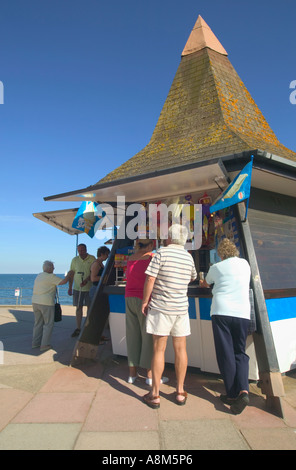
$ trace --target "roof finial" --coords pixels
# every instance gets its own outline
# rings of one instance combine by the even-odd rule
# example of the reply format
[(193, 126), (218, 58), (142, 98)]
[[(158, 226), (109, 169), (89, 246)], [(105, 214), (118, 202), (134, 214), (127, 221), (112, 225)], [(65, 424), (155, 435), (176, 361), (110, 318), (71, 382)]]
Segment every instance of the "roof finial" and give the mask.
[(224, 55), (228, 55), (226, 51), (212, 31), (207, 24), (200, 15), (199, 15), (195, 25), (190, 35), (182, 53), (182, 56), (184, 56), (192, 53), (207, 47), (211, 49)]

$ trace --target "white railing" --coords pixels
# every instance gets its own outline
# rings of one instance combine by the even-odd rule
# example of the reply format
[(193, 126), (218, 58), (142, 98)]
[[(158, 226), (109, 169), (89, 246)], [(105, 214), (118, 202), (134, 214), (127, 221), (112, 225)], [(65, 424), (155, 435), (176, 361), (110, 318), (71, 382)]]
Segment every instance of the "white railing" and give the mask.
[[(32, 297), (32, 291), (33, 291), (32, 287), (3, 287), (5, 288), (0, 287), (0, 305), (31, 305)], [(72, 297), (68, 296), (68, 295), (66, 290), (62, 291), (62, 289), (58, 287), (59, 300), (61, 304), (65, 304), (72, 305)]]

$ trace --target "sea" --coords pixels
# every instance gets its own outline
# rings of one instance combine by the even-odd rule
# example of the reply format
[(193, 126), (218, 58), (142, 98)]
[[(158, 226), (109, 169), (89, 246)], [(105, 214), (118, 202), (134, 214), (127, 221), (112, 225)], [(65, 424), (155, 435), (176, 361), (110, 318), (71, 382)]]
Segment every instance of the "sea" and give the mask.
[[(31, 305), (34, 282), (37, 274), (0, 274), (0, 305)], [(61, 305), (72, 305), (73, 297), (68, 295), (68, 284), (64, 285), (58, 286), (59, 300)], [(63, 279), (65, 274), (56, 274)]]

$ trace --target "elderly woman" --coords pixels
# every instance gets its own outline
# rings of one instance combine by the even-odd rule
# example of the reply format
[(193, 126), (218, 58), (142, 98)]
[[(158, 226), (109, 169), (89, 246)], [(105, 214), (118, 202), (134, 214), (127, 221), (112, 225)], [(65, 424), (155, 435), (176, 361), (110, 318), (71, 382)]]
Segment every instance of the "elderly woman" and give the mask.
[(199, 282), (204, 287), (208, 287), (213, 283), (213, 298), (211, 308), (211, 318), (218, 366), (223, 379), (227, 394), (220, 397), (223, 402), (231, 405), (231, 411), (235, 414), (240, 414), (249, 402), (248, 392), (249, 388), (248, 380), (249, 366), (249, 358), (245, 353), (250, 315), (249, 288), (250, 280), (250, 267), (247, 261), (238, 257), (239, 253), (234, 243), (224, 238), (218, 247), (218, 254), (222, 261), (211, 266), (205, 280)]
[(40, 351), (45, 351), (51, 348), (50, 341), (54, 323), (54, 319), (56, 286), (65, 284), (69, 281), (69, 277), (67, 276), (63, 279), (53, 274), (54, 266), (53, 262), (46, 260), (43, 264), (43, 272), (38, 275), (35, 280), (33, 290), (32, 305), (35, 318), (33, 333), (32, 348), (36, 348), (40, 347)]
[(152, 384), (151, 363), (153, 352), (153, 344), (152, 335), (146, 334), (146, 320), (141, 311), (144, 284), (146, 277), (145, 272), (153, 256), (154, 241), (149, 239), (137, 240), (135, 254), (131, 255), (127, 263), (125, 296), (126, 310), (126, 335), (127, 349), (129, 372), (128, 383), (134, 383), (137, 377), (137, 369), (139, 366), (147, 369), (147, 384)]

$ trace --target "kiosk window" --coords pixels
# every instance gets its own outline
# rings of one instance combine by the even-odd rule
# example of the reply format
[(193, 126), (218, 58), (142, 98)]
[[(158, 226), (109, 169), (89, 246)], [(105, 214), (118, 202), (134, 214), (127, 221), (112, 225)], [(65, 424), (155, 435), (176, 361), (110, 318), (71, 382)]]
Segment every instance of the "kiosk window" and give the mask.
[(295, 248), (296, 232), (296, 218), (289, 215), (267, 212), (251, 209), (249, 212), (248, 217), (261, 278), (263, 289), (275, 289), (296, 288), (296, 252)]

